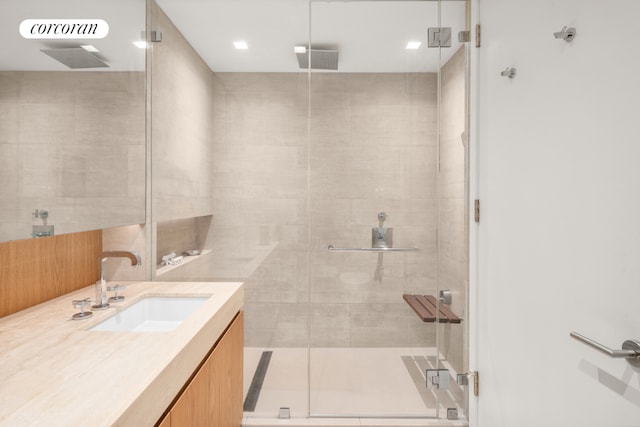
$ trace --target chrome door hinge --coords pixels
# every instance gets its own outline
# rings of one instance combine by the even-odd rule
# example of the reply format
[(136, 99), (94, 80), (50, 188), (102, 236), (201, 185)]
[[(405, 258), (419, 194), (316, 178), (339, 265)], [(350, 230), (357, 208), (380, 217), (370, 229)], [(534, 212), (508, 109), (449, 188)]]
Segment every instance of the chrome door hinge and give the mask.
[[(466, 42), (470, 42), (471, 40), (471, 31), (468, 30), (458, 31), (458, 42), (464, 43)], [(475, 27), (475, 45), (478, 49), (480, 47), (481, 37), (481, 33), (480, 26), (478, 23)]]
[(428, 48), (443, 47), (451, 47), (451, 35), (452, 31), (451, 27), (432, 27), (428, 29)]
[(450, 380), (450, 375), (448, 369), (426, 369), (426, 383), (427, 389), (436, 389), (443, 390), (449, 388)]
[(479, 223), (480, 219), (480, 200), (478, 199), (477, 198), (474, 202), (474, 219), (476, 223)]
[(469, 379), (470, 377), (473, 378), (473, 393), (475, 397), (479, 395), (479, 371), (470, 371), (464, 374), (458, 374), (456, 378), (456, 383), (459, 385), (469, 385), (470, 380)]
[(473, 380), (473, 392), (474, 396), (479, 396), (479, 373), (478, 371), (474, 371), (472, 372)]

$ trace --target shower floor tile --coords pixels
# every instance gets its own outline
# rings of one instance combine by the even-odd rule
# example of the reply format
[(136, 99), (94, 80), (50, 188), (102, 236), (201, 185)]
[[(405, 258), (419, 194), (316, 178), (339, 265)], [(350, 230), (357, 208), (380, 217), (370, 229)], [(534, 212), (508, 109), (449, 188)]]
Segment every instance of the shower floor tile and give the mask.
[[(250, 383), (262, 352), (267, 350), (273, 352), (261, 392), (254, 412), (244, 414), (249, 418), (277, 418), (280, 407), (290, 408), (292, 418), (306, 418), (310, 412), (312, 416), (330, 416), (363, 418), (370, 417), (436, 417), (436, 400), (434, 392), (425, 388), (424, 368), (435, 365), (436, 353), (434, 348), (313, 348), (310, 353), (304, 348), (245, 348), (245, 394)], [(453, 381), (453, 390), (441, 392), (440, 399), (441, 414), (446, 414), (446, 407), (455, 407), (462, 396), (462, 392)], [(307, 377), (311, 379), (311, 391), (309, 396)], [(311, 408), (306, 404), (310, 398)]]

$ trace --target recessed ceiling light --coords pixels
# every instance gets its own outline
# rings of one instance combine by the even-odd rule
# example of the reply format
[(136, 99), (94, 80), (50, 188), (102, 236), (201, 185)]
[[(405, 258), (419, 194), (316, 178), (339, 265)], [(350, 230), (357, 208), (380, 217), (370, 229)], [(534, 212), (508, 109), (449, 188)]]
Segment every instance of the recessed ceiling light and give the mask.
[(85, 50), (89, 52), (92, 52), (95, 53), (100, 51), (92, 45), (81, 45), (81, 47)]
[(236, 49), (242, 50), (246, 50), (248, 49), (248, 45), (246, 42), (242, 41), (237, 41), (233, 43)]
[(146, 41), (142, 40), (138, 41), (133, 41), (133, 44), (137, 47), (141, 49), (145, 49), (148, 47), (148, 43)]
[(295, 46), (294, 48), (294, 52), (297, 53), (306, 53), (306, 47), (304, 46)]
[(411, 41), (407, 43), (406, 48), (408, 50), (414, 50), (418, 49), (421, 45), (422, 43), (418, 41)]

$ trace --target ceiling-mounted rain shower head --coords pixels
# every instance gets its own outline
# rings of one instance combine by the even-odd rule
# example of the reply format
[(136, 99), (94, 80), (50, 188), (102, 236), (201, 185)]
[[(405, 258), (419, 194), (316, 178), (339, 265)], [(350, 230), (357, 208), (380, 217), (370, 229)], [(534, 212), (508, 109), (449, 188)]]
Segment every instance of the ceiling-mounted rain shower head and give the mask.
[(99, 68), (110, 67), (100, 59), (97, 56), (81, 47), (77, 48), (42, 49), (41, 51), (52, 58), (72, 69)]
[(311, 58), (311, 69), (328, 70), (338, 70), (338, 60), (339, 54), (338, 50), (306, 49), (302, 52), (295, 51), (300, 69), (309, 69), (309, 53)]

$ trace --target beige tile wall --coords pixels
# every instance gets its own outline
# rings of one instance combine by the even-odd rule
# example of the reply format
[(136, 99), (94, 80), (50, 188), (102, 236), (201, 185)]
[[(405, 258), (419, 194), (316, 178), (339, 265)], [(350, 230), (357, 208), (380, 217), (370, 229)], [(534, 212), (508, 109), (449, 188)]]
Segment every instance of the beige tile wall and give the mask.
[(215, 112), (213, 123), (214, 165), (214, 219), (212, 228), (215, 239), (212, 246), (214, 251), (213, 266), (216, 277), (244, 280), (246, 301), (245, 343), (250, 346), (275, 345), (305, 346), (307, 342), (307, 283), (308, 265), (307, 254), (308, 240), (307, 175), (308, 154), (307, 141), (308, 88), (306, 75), (296, 73), (250, 74), (216, 73), (214, 86)]
[[(343, 346), (434, 345), (434, 326), (421, 323), (401, 298), (404, 292), (435, 293), (437, 260), (436, 253), (436, 75), (366, 74), (313, 74), (309, 106), (306, 74), (266, 74), (216, 73), (214, 95), (214, 230), (220, 254), (213, 270), (245, 277), (217, 276), (245, 280), (247, 289), (247, 346), (306, 346), (310, 327), (312, 345)], [(377, 211), (388, 212), (388, 226), (394, 227), (394, 246), (420, 246), (418, 254), (328, 253), (327, 245), (365, 247), (371, 245), (371, 227), (377, 225)], [(241, 265), (254, 262), (256, 269), (242, 269)]]
[(144, 72), (18, 72), (0, 72), (0, 178), (4, 184), (0, 187), (0, 197), (10, 209), (3, 209), (0, 215), (0, 240), (30, 238), (32, 221), (31, 214), (35, 209), (48, 209), (49, 215), (48, 224), (54, 224), (56, 234), (118, 225), (144, 222), (145, 178), (145, 145)]
[[(436, 294), (438, 268), (455, 264), (458, 241), (439, 245), (454, 255), (438, 258), (436, 237), (438, 226), (447, 228), (457, 239), (462, 233), (453, 229), (455, 221), (438, 221), (445, 214), (459, 217), (458, 192), (458, 178), (451, 174), (437, 186), (437, 79), (435, 74), (363, 74), (313, 73), (309, 89), (307, 73), (211, 73), (159, 10), (157, 20), (164, 39), (154, 52), (154, 140), (154, 208), (157, 222), (167, 221), (179, 233), (186, 218), (213, 213), (204, 246), (212, 253), (170, 273), (171, 279), (243, 280), (246, 287), (246, 346), (306, 346), (310, 339), (313, 346), (435, 346), (435, 325), (422, 323), (401, 298), (403, 293)], [(383, 210), (388, 214), (387, 226), (394, 228), (394, 246), (415, 246), (422, 250), (414, 253), (329, 253), (327, 245), (365, 247), (371, 245), (371, 227), (377, 226), (377, 212)], [(455, 157), (460, 152), (443, 147), (443, 154)], [(438, 194), (442, 195), (443, 208), (438, 212)]]
[(154, 4), (152, 17), (154, 29), (162, 32), (162, 42), (153, 44), (152, 61), (152, 145), (153, 219), (155, 223), (212, 214), (212, 188), (210, 171), (212, 166), (211, 143), (211, 119), (213, 115), (212, 72), (160, 8)]
[[(403, 293), (432, 293), (435, 289), (436, 269), (435, 242), (437, 213), (435, 209), (437, 153), (436, 114), (436, 74), (313, 74), (311, 85), (311, 205), (311, 242), (310, 297), (312, 305), (311, 342), (318, 346), (356, 346), (365, 347), (434, 345), (434, 325), (422, 323), (401, 298)], [(377, 226), (377, 211), (385, 211), (389, 217), (384, 225), (394, 228), (394, 247), (420, 247), (417, 253), (328, 253), (327, 244), (339, 247), (370, 247), (372, 226)]]

